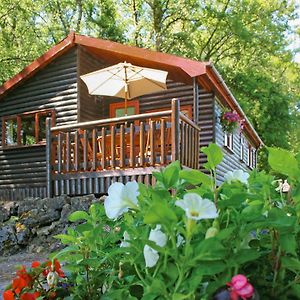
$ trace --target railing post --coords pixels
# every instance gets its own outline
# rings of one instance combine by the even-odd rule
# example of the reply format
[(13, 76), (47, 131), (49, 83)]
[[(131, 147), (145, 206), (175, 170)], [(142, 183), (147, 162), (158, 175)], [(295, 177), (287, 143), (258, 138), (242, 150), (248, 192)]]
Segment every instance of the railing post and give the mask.
[(51, 118), (47, 118), (46, 121), (46, 162), (47, 188), (47, 197), (50, 198), (52, 197), (52, 187), (51, 170), (52, 166), (51, 165), (51, 122), (52, 122)]
[(199, 91), (198, 87), (197, 78), (195, 77), (193, 77), (193, 119), (194, 123), (198, 125), (198, 121), (199, 107)]
[(180, 160), (180, 119), (179, 121), (180, 107), (179, 100), (174, 98), (172, 100), (171, 107), (172, 111), (171, 116), (171, 130), (172, 142), (171, 140), (172, 148), (172, 161)]

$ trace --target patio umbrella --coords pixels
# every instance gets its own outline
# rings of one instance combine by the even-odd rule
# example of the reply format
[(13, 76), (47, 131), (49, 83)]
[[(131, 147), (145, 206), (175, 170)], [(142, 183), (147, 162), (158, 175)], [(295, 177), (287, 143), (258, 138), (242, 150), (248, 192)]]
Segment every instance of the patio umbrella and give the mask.
[(136, 66), (126, 62), (124, 62), (90, 73), (80, 76), (87, 86), (88, 90), (91, 95), (102, 95), (119, 97), (125, 99), (125, 115), (127, 115), (127, 100), (135, 98), (138, 96), (167, 89), (166, 83), (166, 79), (168, 72), (164, 71)]

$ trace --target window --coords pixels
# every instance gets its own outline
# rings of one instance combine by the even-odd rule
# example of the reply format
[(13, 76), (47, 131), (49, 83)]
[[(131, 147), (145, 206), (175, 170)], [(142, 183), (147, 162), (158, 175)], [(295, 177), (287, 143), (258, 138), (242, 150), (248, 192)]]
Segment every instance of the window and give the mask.
[[(117, 117), (121, 117), (125, 116), (125, 102), (116, 102), (118, 103), (114, 103), (110, 104), (110, 117), (112, 118)], [(128, 116), (132, 115), (139, 114), (139, 101), (137, 100), (132, 100), (127, 102), (127, 114)]]
[(243, 136), (241, 134), (240, 139), (240, 160), (243, 161), (245, 160), (245, 153), (244, 155), (245, 149), (245, 140)]
[(22, 146), (38, 144), (45, 142), (46, 134), (46, 118), (50, 117), (52, 120), (52, 126), (55, 126), (55, 110), (43, 110), (41, 111), (35, 111), (12, 116), (6, 116), (2, 118), (2, 146)]
[(232, 152), (233, 150), (233, 134), (231, 133), (226, 133), (225, 131), (224, 136), (224, 146), (231, 150)]
[(255, 148), (253, 148), (250, 144), (248, 147), (248, 159), (247, 163), (250, 168), (255, 168), (256, 166), (256, 152)]

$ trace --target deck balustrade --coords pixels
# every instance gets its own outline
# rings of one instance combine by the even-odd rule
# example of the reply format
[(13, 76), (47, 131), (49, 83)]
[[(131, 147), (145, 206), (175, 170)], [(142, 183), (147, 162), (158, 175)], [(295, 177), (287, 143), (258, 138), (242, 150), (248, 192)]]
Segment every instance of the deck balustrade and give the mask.
[(199, 138), (200, 128), (180, 112), (178, 100), (173, 99), (171, 110), (162, 111), (81, 123), (51, 128), (50, 120), (47, 124), (47, 184), (48, 195), (67, 193), (72, 194), (79, 194), (87, 192), (100, 192), (105, 190), (105, 183), (97, 180), (102, 177), (117, 177), (126, 174), (138, 175), (148, 173), (154, 168), (164, 166), (175, 160), (179, 160), (183, 166), (197, 169), (199, 160)]

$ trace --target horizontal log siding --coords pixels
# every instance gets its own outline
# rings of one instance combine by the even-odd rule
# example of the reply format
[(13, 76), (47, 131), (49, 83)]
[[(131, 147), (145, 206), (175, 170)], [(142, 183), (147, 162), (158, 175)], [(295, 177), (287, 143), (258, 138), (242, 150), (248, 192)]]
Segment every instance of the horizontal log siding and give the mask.
[(247, 149), (247, 145), (249, 141), (246, 136), (242, 133), (245, 139), (246, 144), (244, 150), (244, 161), (240, 161), (240, 134), (238, 129), (234, 132), (233, 137), (233, 152), (228, 149), (224, 146), (224, 133), (221, 126), (219, 118), (221, 114), (221, 107), (216, 98), (215, 103), (215, 117), (216, 121), (215, 130), (215, 140), (217, 145), (221, 147), (224, 155), (223, 161), (221, 163), (217, 168), (217, 178), (218, 184), (224, 181), (224, 176), (226, 172), (235, 170), (240, 169), (246, 171), (250, 171), (250, 169), (247, 165), (248, 153)]
[[(0, 147), (2, 140), (2, 116), (13, 115), (41, 109), (55, 109), (56, 113), (56, 125), (62, 125), (77, 122), (77, 84), (76, 55), (77, 49), (73, 48), (62, 56), (56, 59), (43, 69), (37, 73), (23, 84), (13, 90), (2, 100), (0, 100)], [(45, 145), (27, 147), (0, 149), (0, 200), (21, 200), (25, 197), (42, 197), (46, 196), (46, 170)]]
[(78, 110), (78, 122), (84, 122), (88, 121), (97, 120), (101, 114), (101, 109), (103, 108), (97, 100), (97, 96), (93, 96), (89, 94), (88, 90), (83, 80), (81, 80), (79, 76), (98, 70), (109, 66), (98, 58), (96, 58), (90, 54), (82, 47), (78, 46), (78, 101), (79, 105)]
[[(198, 125), (201, 129), (200, 134), (200, 147), (207, 146), (213, 142), (214, 132), (214, 95), (203, 90), (199, 90), (199, 110)], [(199, 162), (200, 170), (205, 171), (203, 165), (203, 164), (207, 162), (206, 155), (200, 151), (200, 160)]]

